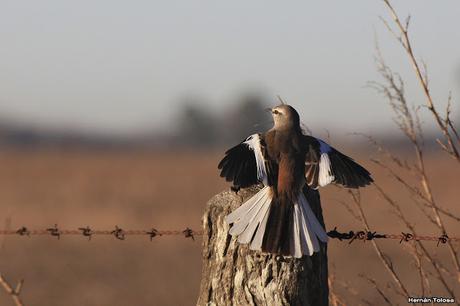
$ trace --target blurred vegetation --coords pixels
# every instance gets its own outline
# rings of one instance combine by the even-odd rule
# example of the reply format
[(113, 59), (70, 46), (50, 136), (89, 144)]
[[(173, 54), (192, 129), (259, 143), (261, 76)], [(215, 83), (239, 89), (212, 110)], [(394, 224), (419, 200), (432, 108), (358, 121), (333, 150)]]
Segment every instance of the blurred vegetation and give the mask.
[(178, 126), (179, 127), (175, 132), (174, 138), (175, 140), (175, 144), (181, 144), (187, 146), (209, 146), (215, 144), (219, 139), (219, 121), (205, 108), (198, 103), (194, 103), (192, 104), (188, 104), (182, 109), (182, 113), (179, 115)]
[(213, 114), (207, 107), (195, 100), (187, 101), (177, 120), (179, 128), (175, 131), (172, 144), (176, 146), (201, 147), (205, 147), (216, 146), (224, 144), (238, 143), (253, 133), (264, 131), (270, 124), (271, 120), (271, 116), (265, 109), (269, 106), (264, 103), (262, 96), (255, 94), (248, 94), (242, 96), (232, 107), (219, 114)]
[[(0, 147), (6, 148), (11, 147), (23, 150), (31, 150), (50, 147), (51, 148), (72, 149), (76, 148), (106, 150), (157, 149), (174, 149), (178, 148), (207, 149), (214, 147), (227, 147), (239, 143), (251, 134), (268, 130), (272, 125), (272, 119), (270, 113), (265, 110), (275, 105), (263, 95), (256, 92), (242, 94), (226, 108), (219, 107), (217, 112), (205, 99), (194, 97), (187, 97), (182, 100), (181, 106), (171, 119), (173, 128), (165, 130), (154, 129), (137, 135), (124, 136), (118, 135), (101, 135), (96, 133), (83, 133), (64, 129), (52, 129), (38, 128), (23, 122), (15, 122), (0, 114)], [(388, 147), (410, 150), (402, 136), (384, 132), (379, 136)], [(436, 139), (441, 135), (427, 131), (425, 145), (430, 150), (438, 147)], [(460, 112), (453, 108), (453, 124), (458, 127), (460, 122)], [(366, 141), (357, 143), (367, 146)]]
[(94, 134), (83, 134), (71, 131), (45, 130), (29, 127), (25, 125), (8, 123), (4, 120), (0, 120), (0, 146), (7, 147), (19, 147), (23, 149), (30, 149), (53, 146), (60, 147), (78, 147), (104, 149), (137, 148), (141, 147), (156, 148), (186, 147), (195, 148), (206, 148), (239, 142), (251, 134), (267, 129), (271, 123), (271, 115), (264, 110), (268, 107), (261, 94), (244, 94), (233, 103), (231, 107), (215, 114), (201, 99), (187, 97), (183, 102), (182, 107), (174, 117), (174, 123), (175, 129), (161, 132), (153, 131), (147, 134), (127, 137), (105, 136)]

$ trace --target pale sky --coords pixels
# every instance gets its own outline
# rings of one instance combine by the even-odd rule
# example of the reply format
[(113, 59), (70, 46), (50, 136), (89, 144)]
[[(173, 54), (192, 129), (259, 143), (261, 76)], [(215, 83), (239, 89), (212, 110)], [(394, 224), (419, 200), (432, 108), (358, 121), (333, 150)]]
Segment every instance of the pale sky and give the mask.
[[(126, 134), (168, 126), (186, 96), (191, 95), (203, 98), (213, 111), (219, 112), (233, 104), (243, 91), (261, 90), (274, 100), (277, 93), (298, 109), (304, 122), (315, 129), (338, 129), (353, 131), (377, 132), (391, 125), (390, 112), (382, 97), (365, 86), (367, 81), (378, 80), (373, 59), (375, 32), (388, 63), (407, 78), (409, 95), (419, 88), (405, 55), (378, 18), (390, 18), (381, 0), (275, 1), (201, 1), (51, 0), (10, 1), (0, 0), (0, 118), (6, 118), (46, 127), (62, 127), (84, 131), (95, 130), (102, 133)], [(451, 89), (457, 102), (460, 94), (460, 2), (452, 0), (438, 1), (393, 1), (401, 16), (412, 15), (411, 31), (416, 52), (428, 65), (434, 97), (444, 103)], [(413, 102), (423, 102), (420, 95), (413, 95)]]

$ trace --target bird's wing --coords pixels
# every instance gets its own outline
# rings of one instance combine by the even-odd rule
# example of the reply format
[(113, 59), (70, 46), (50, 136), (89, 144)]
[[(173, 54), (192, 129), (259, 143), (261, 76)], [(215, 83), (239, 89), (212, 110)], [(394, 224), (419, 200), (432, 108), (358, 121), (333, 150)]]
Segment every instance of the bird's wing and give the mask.
[(349, 157), (343, 154), (323, 141), (314, 137), (305, 135), (303, 139), (306, 154), (305, 165), (305, 173), (307, 184), (314, 189), (333, 183), (339, 184), (349, 188), (356, 188), (365, 186), (374, 181), (369, 172)]
[(219, 163), (218, 167), (221, 171), (220, 176), (225, 178), (228, 181), (232, 181), (235, 187), (244, 188), (262, 182), (266, 185), (271, 185), (270, 182), (273, 175), (271, 170), (273, 167), (266, 157), (267, 157), (267, 152), (263, 134), (253, 134), (244, 141), (227, 151), (224, 158)]

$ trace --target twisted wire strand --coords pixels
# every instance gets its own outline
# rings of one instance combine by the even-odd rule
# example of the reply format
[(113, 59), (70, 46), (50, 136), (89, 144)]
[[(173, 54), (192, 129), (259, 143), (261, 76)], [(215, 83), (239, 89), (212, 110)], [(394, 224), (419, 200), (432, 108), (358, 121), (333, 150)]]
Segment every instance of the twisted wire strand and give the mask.
[[(205, 233), (201, 230), (194, 230), (188, 227), (183, 230), (159, 230), (152, 228), (147, 230), (131, 229), (125, 230), (117, 226), (113, 229), (94, 230), (88, 226), (82, 227), (75, 229), (60, 229), (56, 223), (54, 226), (44, 229), (34, 229), (30, 230), (24, 226), (16, 230), (0, 230), (0, 235), (41, 236), (54, 236), (58, 238), (65, 235), (84, 236), (91, 240), (91, 237), (100, 235), (104, 236), (113, 236), (120, 240), (125, 240), (127, 236), (148, 236), (151, 240), (158, 236), (183, 236), (194, 240), (196, 236), (201, 236)], [(402, 232), (399, 234), (391, 234), (379, 233), (371, 231), (357, 231), (339, 232), (336, 227), (332, 230), (328, 231), (329, 238), (342, 241), (346, 241), (350, 244), (357, 240), (366, 241), (366, 240), (385, 239), (399, 240), (400, 243), (412, 241), (430, 241), (437, 242), (437, 245), (445, 244), (449, 241), (454, 242), (460, 242), (460, 237), (451, 237), (446, 234), (438, 235), (415, 235), (411, 233)]]

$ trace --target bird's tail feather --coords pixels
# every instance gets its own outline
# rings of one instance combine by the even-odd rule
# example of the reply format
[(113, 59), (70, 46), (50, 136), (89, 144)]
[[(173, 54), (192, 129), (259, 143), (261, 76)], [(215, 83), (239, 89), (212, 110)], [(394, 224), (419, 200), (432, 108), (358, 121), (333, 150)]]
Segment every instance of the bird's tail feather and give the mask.
[(298, 200), (294, 204), (294, 241), (291, 242), (291, 255), (295, 257), (300, 257), (303, 255), (307, 255), (311, 256), (314, 252), (318, 252), (320, 248), (319, 246), (318, 239), (323, 242), (328, 242), (328, 237), (326, 232), (316, 217), (309, 204), (303, 192), (299, 192)]
[(238, 236), (238, 242), (245, 244), (251, 243), (251, 249), (260, 249), (262, 242), (263, 233), (264, 233), (271, 201), (272, 197), (270, 187), (267, 186), (262, 189), (238, 208), (230, 214), (226, 216), (225, 221), (229, 224), (233, 223), (233, 225), (229, 232), (233, 236)]
[(273, 253), (282, 254), (286, 256), (293, 256), (298, 258), (304, 255), (311, 255), (315, 252), (319, 251), (319, 244), (318, 239), (327, 243), (327, 234), (311, 209), (309, 204), (303, 192), (299, 192), (297, 199), (293, 203), (286, 197), (273, 197), (270, 187), (267, 186), (262, 189), (238, 208), (226, 217), (225, 220), (228, 224), (233, 224), (229, 232), (233, 236), (237, 236), (239, 243), (246, 244), (250, 244), (250, 249)]

